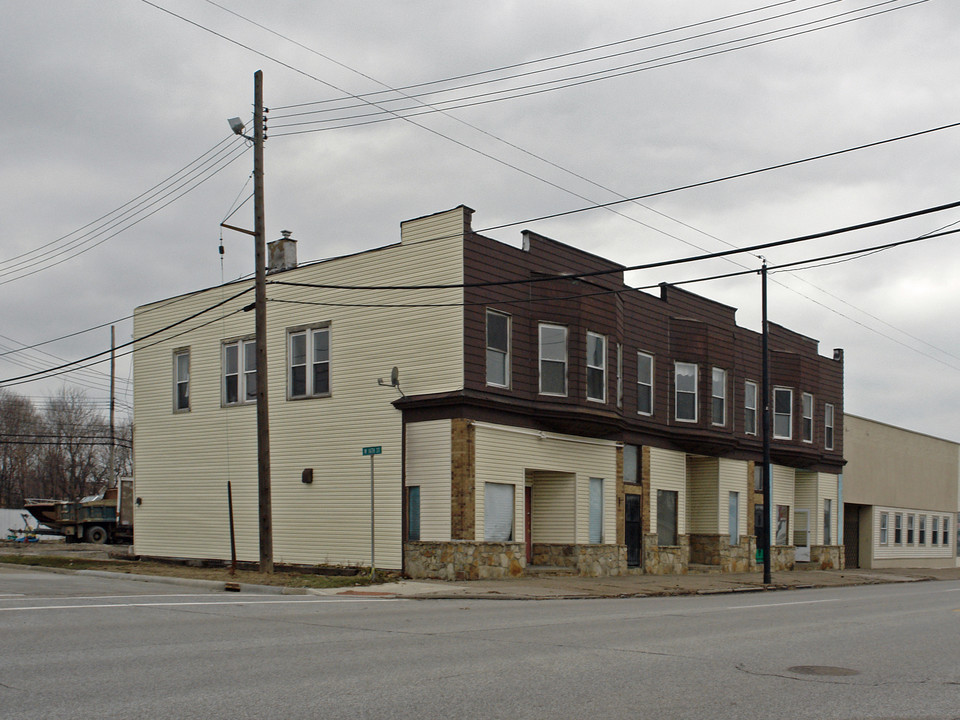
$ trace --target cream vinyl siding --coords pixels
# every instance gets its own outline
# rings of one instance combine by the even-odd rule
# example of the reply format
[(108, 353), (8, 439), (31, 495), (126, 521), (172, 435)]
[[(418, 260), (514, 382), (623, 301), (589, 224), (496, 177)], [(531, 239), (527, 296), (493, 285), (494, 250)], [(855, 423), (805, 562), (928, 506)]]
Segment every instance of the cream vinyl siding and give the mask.
[[(876, 506), (872, 508), (873, 522), (873, 535), (872, 542), (875, 561), (889, 561), (887, 565), (903, 565), (903, 561), (914, 559), (936, 559), (943, 560), (945, 565), (955, 557), (956, 539), (956, 512)], [(902, 545), (894, 545), (894, 515), (900, 512), (903, 516), (902, 536), (903, 540)], [(880, 545), (880, 515), (883, 511), (888, 513), (888, 545)], [(915, 515), (914, 545), (906, 544), (907, 532), (907, 517), (910, 513)], [(918, 543), (919, 515), (926, 515), (926, 544), (922, 546)], [(943, 517), (949, 517), (949, 544), (945, 547), (942, 542)], [(938, 546), (931, 545), (932, 522), (933, 517), (938, 517)], [(884, 567), (883, 563), (874, 567)]]
[[(690, 534), (716, 534), (720, 533), (718, 516), (719, 508), (719, 458), (714, 458), (688, 455), (686, 459), (686, 500), (687, 522), (686, 532)], [(652, 504), (656, 499), (655, 494), (651, 500)]]
[[(381, 445), (383, 454), (376, 456), (376, 566), (395, 569), (401, 567), (401, 414), (390, 404), (400, 396), (395, 389), (376, 384), (398, 366), (402, 390), (409, 395), (463, 389), (462, 308), (365, 308), (278, 303), (284, 299), (331, 303), (461, 303), (462, 290), (382, 291), (321, 290), (269, 284), (268, 289), (268, 346), (274, 560), (279, 563), (363, 565), (370, 562), (370, 459), (361, 455), (362, 446)], [(253, 302), (252, 291), (223, 306), (224, 320), (200, 327), (222, 311), (205, 314), (169, 332), (142, 342), (134, 355), (135, 451), (136, 494), (143, 502), (136, 510), (136, 549), (139, 554), (193, 558), (229, 558), (227, 480), (232, 481), (239, 560), (258, 560), (257, 479), (255, 405), (221, 408), (221, 339), (252, 336), (254, 323), (253, 312), (229, 314)], [(463, 279), (461, 238), (386, 247), (270, 275), (268, 281), (354, 285), (460, 283)], [(287, 400), (287, 328), (330, 323), (330, 397)], [(134, 336), (141, 337), (213, 305), (251, 283), (237, 283), (139, 308), (135, 313)], [(191, 412), (172, 413), (172, 351), (186, 346), (191, 352)], [(301, 483), (304, 468), (314, 469), (313, 484)], [(197, 330), (163, 340), (190, 328)]]
[(421, 541), (448, 542), (451, 538), (451, 480), (452, 432), (450, 419), (408, 424), (406, 428), (406, 486), (420, 486), (420, 507)]
[(687, 534), (729, 534), (729, 492), (739, 492), (738, 507), (738, 524), (741, 536), (746, 534), (747, 504), (747, 462), (709, 457), (688, 455), (686, 459), (687, 493)]
[(532, 486), (532, 536), (535, 542), (572, 544), (576, 542), (575, 522), (570, 522), (576, 518), (577, 499), (577, 476), (569, 473), (541, 472), (528, 472), (527, 477)]
[(677, 491), (677, 534), (682, 535), (688, 532), (686, 524), (686, 453), (651, 447), (650, 452), (650, 528), (648, 532), (656, 533), (657, 523), (657, 490)]
[(810, 510), (810, 545), (824, 545), (823, 531), (824, 499), (832, 499), (831, 538), (833, 546), (842, 544), (838, 538), (838, 476), (831, 474), (796, 470), (795, 498), (796, 508)]
[[(476, 528), (478, 538), (482, 538), (484, 525), (484, 484), (489, 482), (514, 484), (515, 488), (515, 542), (522, 542), (524, 537), (524, 487), (529, 477), (535, 489), (541, 477), (544, 484), (555, 482), (556, 474), (575, 476), (575, 518), (541, 519), (550, 537), (574, 537), (576, 543), (587, 544), (589, 539), (589, 481), (591, 477), (604, 478), (603, 518), (605, 543), (615, 543), (616, 503), (616, 443), (551, 433), (539, 433), (535, 431), (485, 423), (475, 423)], [(564, 491), (559, 488), (550, 501), (560, 511), (563, 506)], [(533, 532), (532, 542), (545, 542)], [(537, 530), (539, 520), (531, 530)]]
[(777, 523), (776, 506), (781, 505), (789, 506), (789, 512), (788, 545), (792, 545), (795, 522), (794, 516), (795, 498), (795, 469), (772, 464), (770, 468), (773, 497), (770, 510), (771, 526), (772, 532), (771, 543), (775, 543)]
[(739, 492), (738, 503), (738, 528), (741, 539), (747, 535), (747, 519), (749, 510), (747, 501), (749, 485), (752, 481), (752, 477), (748, 473), (749, 466), (746, 461), (733, 460), (721, 458), (719, 462), (719, 496), (718, 501), (720, 534), (729, 535), (729, 492)]

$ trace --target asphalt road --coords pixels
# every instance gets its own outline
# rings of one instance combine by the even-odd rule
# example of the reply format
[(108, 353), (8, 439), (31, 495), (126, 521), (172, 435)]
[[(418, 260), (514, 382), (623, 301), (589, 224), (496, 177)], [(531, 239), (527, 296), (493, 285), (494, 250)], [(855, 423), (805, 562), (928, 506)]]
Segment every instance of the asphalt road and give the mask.
[(933, 582), (758, 594), (578, 601), (391, 600), (357, 597), (278, 596), (195, 591), (171, 585), (0, 568), (0, 718), (760, 718), (960, 718), (960, 582)]

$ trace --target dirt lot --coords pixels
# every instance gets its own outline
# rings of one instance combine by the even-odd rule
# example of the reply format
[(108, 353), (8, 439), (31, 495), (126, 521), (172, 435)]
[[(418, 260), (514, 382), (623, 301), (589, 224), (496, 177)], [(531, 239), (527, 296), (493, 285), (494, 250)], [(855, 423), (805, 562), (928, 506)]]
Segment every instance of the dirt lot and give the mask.
[[(67, 543), (60, 541), (45, 541), (34, 543), (5, 541), (0, 541), (0, 562), (79, 570), (89, 569), (136, 574), (140, 574), (291, 587), (309, 587), (318, 588), (370, 585), (369, 575), (353, 576), (319, 574), (314, 572), (281, 570), (272, 575), (250, 570), (238, 569), (233, 576), (226, 567), (194, 567), (183, 564), (143, 560), (130, 556), (130, 547), (121, 545), (99, 545), (83, 543)], [(391, 579), (378, 574), (378, 582)]]

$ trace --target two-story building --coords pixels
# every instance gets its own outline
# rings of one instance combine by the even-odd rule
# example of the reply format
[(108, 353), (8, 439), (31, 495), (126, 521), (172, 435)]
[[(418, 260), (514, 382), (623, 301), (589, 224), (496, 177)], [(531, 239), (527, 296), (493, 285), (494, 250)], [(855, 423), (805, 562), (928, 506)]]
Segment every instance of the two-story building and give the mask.
[[(762, 432), (761, 335), (736, 325), (734, 309), (669, 285), (652, 294), (625, 286), (621, 265), (528, 231), (518, 249), (473, 232), (470, 208), (461, 207), (401, 224), (401, 242), (352, 255), (273, 271), (268, 276), (268, 364), (274, 553), (277, 563), (296, 565), (369, 565), (406, 571), (409, 575), (453, 578), (519, 575), (533, 568), (564, 567), (588, 575), (685, 571), (698, 565), (736, 571), (756, 567), (755, 517), (764, 517), (758, 483)], [(135, 401), (136, 550), (140, 555), (204, 559), (229, 558), (227, 482), (233, 487), (239, 558), (253, 562), (258, 556), (254, 327), (247, 280), (139, 307), (135, 316)], [(775, 525), (774, 567), (790, 567), (798, 560), (839, 567), (838, 479), (843, 463), (843, 352), (820, 357), (816, 341), (770, 323), (773, 499), (766, 506)], [(371, 466), (373, 473), (375, 530), (371, 538)], [(373, 465), (361, 448), (381, 447)], [(391, 368), (397, 368), (398, 388), (390, 385)]]

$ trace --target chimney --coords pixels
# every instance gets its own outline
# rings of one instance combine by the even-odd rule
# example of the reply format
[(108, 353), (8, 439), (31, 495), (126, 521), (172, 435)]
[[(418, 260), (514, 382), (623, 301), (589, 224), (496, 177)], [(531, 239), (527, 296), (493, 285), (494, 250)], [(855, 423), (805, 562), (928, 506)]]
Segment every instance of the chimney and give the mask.
[(269, 274), (295, 268), (297, 267), (297, 258), (296, 245), (297, 241), (291, 237), (292, 232), (284, 229), (281, 233), (283, 238), (268, 243), (268, 254), (267, 273)]

